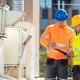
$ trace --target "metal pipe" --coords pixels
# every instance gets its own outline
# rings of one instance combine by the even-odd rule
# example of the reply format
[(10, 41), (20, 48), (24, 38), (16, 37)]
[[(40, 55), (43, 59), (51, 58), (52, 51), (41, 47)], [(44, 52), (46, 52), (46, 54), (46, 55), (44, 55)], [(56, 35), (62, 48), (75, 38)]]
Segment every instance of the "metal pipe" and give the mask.
[(65, 3), (66, 2), (62, 1), (62, 9), (65, 9)]
[(58, 9), (60, 9), (60, 0), (58, 0)]

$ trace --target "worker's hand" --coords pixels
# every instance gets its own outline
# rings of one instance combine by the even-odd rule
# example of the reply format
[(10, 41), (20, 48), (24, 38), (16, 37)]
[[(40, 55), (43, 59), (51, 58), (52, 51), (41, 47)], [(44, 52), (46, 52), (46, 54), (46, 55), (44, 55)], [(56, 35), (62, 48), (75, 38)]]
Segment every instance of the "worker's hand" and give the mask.
[(69, 57), (73, 57), (74, 56), (74, 52), (72, 51), (71, 50), (68, 54)]
[(48, 46), (55, 47), (57, 47), (57, 44), (55, 43), (48, 43)]

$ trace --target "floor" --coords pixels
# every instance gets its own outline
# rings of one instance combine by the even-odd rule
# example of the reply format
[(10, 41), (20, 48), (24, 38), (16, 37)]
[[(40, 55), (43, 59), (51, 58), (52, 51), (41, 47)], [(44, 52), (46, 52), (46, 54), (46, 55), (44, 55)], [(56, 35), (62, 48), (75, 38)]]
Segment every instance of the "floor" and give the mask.
[[(35, 78), (37, 79), (33, 79), (36, 80), (44, 80), (44, 78)], [(0, 80), (10, 80), (8, 79), (4, 79), (0, 78)], [(71, 78), (67, 79), (70, 80), (74, 80)], [(27, 80), (25, 79), (20, 79), (23, 80)]]

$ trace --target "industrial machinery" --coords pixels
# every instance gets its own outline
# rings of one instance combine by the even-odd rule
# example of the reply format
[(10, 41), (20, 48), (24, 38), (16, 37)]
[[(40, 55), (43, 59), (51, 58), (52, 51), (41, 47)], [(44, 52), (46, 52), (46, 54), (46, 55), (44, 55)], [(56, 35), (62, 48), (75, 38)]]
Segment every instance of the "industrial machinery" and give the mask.
[[(25, 67), (25, 63), (26, 59), (25, 57), (26, 53), (27, 43), (29, 46), (28, 41), (29, 43), (32, 37), (31, 28), (32, 28), (32, 24), (28, 22), (24, 22), (24, 18), (25, 12), (15, 11), (9, 11), (8, 7), (4, 5), (0, 5), (0, 78), (4, 80), (22, 80), (23, 70)], [(7, 75), (8, 71), (8, 69), (9, 71), (11, 67), (18, 67), (18, 78), (11, 77), (10, 75)]]

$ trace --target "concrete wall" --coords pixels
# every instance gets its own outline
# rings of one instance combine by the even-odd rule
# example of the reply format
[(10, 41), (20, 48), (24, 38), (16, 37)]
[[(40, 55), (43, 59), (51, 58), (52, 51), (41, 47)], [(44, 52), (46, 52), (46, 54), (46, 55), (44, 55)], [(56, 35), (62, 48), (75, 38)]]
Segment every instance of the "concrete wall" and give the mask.
[(25, 20), (26, 21), (30, 22), (30, 24), (31, 22), (33, 26), (32, 29), (32, 33), (33, 37), (31, 42), (29, 43), (29, 47), (31, 47), (31, 49), (28, 49), (29, 56), (28, 54), (27, 56), (28, 60), (27, 58), (28, 61), (27, 62), (27, 66), (28, 66), (26, 71), (28, 79), (30, 77), (38, 77), (39, 75), (39, 18), (40, 20), (39, 15), (39, 10), (40, 12), (39, 7), (39, 0), (25, 0), (24, 5), (25, 3), (25, 8), (24, 9), (27, 13)]

